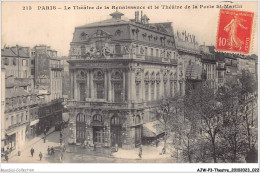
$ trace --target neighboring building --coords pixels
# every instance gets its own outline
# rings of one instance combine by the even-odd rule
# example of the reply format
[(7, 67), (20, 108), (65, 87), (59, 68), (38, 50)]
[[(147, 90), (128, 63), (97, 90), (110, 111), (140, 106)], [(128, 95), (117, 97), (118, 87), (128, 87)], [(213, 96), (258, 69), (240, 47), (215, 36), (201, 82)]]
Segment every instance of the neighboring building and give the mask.
[[(145, 15), (135, 12), (135, 19), (131, 20), (124, 20), (120, 18), (125, 14), (118, 12), (114, 12), (111, 19), (78, 27), (76, 27), (71, 44), (69, 65), (70, 69), (70, 85), (71, 91), (68, 103), (68, 108), (70, 112), (70, 134), (69, 143), (81, 143), (87, 139), (91, 145), (95, 145), (98, 151), (108, 148), (117, 145), (128, 150), (141, 144), (142, 138), (147, 136), (146, 132), (150, 129), (149, 123), (157, 121), (151, 110), (161, 99), (172, 96), (176, 93), (181, 93), (180, 90), (185, 90), (183, 86), (179, 85), (184, 78), (183, 73), (179, 74), (177, 54), (175, 46), (175, 41), (172, 28), (171, 23), (149, 23), (149, 18)], [(157, 133), (152, 132), (156, 138)]]
[(5, 95), (5, 68), (2, 67), (1, 70), (1, 153), (2, 153), (6, 150), (5, 146), (7, 146), (6, 141), (5, 123), (5, 98), (6, 100)]
[(215, 55), (210, 52), (210, 48), (209, 46), (201, 45), (200, 48), (201, 57), (203, 73), (205, 75), (206, 81), (210, 88), (215, 89), (217, 89), (217, 85), (216, 80), (217, 82), (216, 67), (216, 62)]
[(10, 150), (19, 150), (24, 146), (26, 139), (26, 135), (27, 131), (26, 129), (29, 123), (29, 112), (28, 107), (30, 103), (29, 102), (29, 96), (30, 96), (28, 92), (18, 86), (14, 86), (13, 88), (6, 89), (5, 93), (6, 97), (5, 114), (4, 113), (5, 119), (4, 117), (5, 123), (5, 130), (6, 136), (5, 140), (6, 148), (9, 147)]
[(63, 110), (62, 101), (63, 101), (62, 96), (62, 76), (63, 66), (61, 65), (61, 61), (57, 57), (57, 51), (50, 48), (50, 47), (43, 45), (35, 46), (33, 50), (34, 65), (34, 69), (35, 73), (34, 78), (36, 88), (39, 94), (43, 95), (39, 97), (44, 97), (44, 103), (39, 104), (39, 115), (38, 113), (39, 121), (39, 133), (43, 132), (46, 128), (47, 130), (62, 120), (62, 108)]
[[(183, 79), (183, 80), (178, 82), (180, 82), (180, 88), (184, 88), (181, 90), (185, 90), (185, 92), (187, 92), (200, 86), (203, 81), (205, 81), (206, 77), (203, 70), (202, 63), (202, 57), (200, 48), (195, 38), (195, 36), (190, 34), (185, 31), (181, 32), (177, 31), (176, 36), (175, 34), (176, 45), (181, 61), (178, 66), (180, 74)], [(184, 95), (185, 93), (181, 94)]]
[(69, 63), (67, 62), (69, 59), (69, 57), (64, 57), (66, 56), (59, 58), (61, 61), (61, 65), (63, 66), (62, 79), (62, 92), (63, 98), (68, 98), (68, 97), (70, 94), (70, 85), (69, 70)]
[(7, 47), (3, 49), (1, 49), (2, 64), (3, 65), (1, 66), (6, 68), (6, 76), (14, 76), (14, 78), (29, 78), (30, 76), (30, 68), (29, 64), (30, 56), (30, 48), (26, 47), (23, 47), (17, 46), (15, 47), (11, 47), (9, 48)]

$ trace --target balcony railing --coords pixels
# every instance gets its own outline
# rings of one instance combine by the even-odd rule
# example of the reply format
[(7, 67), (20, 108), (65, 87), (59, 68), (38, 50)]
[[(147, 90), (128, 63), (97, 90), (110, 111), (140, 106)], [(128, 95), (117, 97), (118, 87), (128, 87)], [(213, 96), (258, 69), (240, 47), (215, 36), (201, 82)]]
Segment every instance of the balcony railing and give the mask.
[(224, 78), (218, 78), (218, 83), (224, 83)]
[(9, 131), (18, 127), (21, 126), (28, 124), (30, 123), (27, 121), (24, 122), (21, 122), (8, 126), (7, 131)]
[(161, 100), (146, 101), (131, 103), (133, 102), (113, 102), (95, 101), (82, 101), (68, 100), (67, 103), (67, 107), (70, 108), (75, 108), (73, 107), (80, 108), (92, 108), (97, 107), (95, 108), (110, 109), (136, 109), (149, 107), (153, 107), (158, 105), (161, 104)]
[(196, 49), (192, 49), (184, 46), (178, 45), (176, 46), (179, 51), (188, 52), (186, 53), (200, 54), (200, 51)]
[(170, 59), (170, 61), (169, 60), (169, 58), (158, 57), (156, 56), (151, 56), (139, 54), (113, 54), (113, 55), (105, 57), (104, 56), (102, 57), (99, 56), (95, 57), (91, 57), (77, 56), (71, 56), (70, 60), (91, 60), (108, 59), (135, 59), (149, 61), (149, 62), (171, 62), (171, 64), (177, 64), (178, 62), (178, 60), (176, 59)]
[(63, 69), (64, 68), (63, 65), (59, 64), (50, 64), (50, 68), (55, 69)]
[(226, 70), (226, 66), (224, 65), (225, 66), (218, 65), (217, 67), (216, 65), (216, 70)]

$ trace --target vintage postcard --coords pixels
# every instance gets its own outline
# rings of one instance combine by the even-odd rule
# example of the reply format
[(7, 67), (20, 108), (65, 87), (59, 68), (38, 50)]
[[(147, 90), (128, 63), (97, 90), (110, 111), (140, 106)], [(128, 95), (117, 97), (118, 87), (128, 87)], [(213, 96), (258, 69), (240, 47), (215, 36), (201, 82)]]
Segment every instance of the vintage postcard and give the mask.
[[(97, 1), (88, 2), (76, 1), (43, 2), (39, 1), (24, 2), (18, 1), (2, 1), (1, 6), (2, 11), (1, 54), (1, 172), (74, 171), (78, 172), (115, 170), (119, 163), (150, 163), (150, 165), (140, 164), (126, 169), (118, 168), (117, 171), (145, 171), (232, 172), (258, 172), (258, 63), (258, 1), (185, 1), (149, 2), (127, 1), (117, 2), (107, 1), (103, 2)], [(85, 163), (112, 163), (97, 168)], [(201, 164), (187, 166), (187, 163), (212, 163), (206, 166)], [(171, 163), (164, 166), (156, 165), (152, 163)], [(46, 163), (57, 163), (46, 166)], [(232, 167), (226, 163), (233, 163)], [(144, 168), (139, 170), (138, 165)]]

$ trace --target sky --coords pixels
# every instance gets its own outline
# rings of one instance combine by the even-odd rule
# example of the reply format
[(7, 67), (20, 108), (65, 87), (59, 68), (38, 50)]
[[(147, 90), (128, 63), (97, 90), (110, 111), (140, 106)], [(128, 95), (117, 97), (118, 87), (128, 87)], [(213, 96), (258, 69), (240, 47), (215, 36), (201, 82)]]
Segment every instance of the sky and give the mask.
[[(216, 41), (218, 21), (219, 17), (219, 8), (216, 8), (216, 5), (222, 5), (226, 4), (243, 6), (234, 10), (248, 11), (253, 12), (257, 15), (257, 2), (236, 2), (232, 3), (226, 2), (199, 2), (2, 2), (2, 35), (1, 49), (5, 46), (12, 46), (19, 45), (32, 47), (36, 45), (43, 44), (48, 45), (57, 50), (59, 56), (67, 56), (70, 48), (70, 43), (72, 40), (75, 27), (112, 18), (108, 15), (115, 11), (112, 6), (122, 7), (129, 6), (144, 6), (143, 13), (147, 15), (150, 19), (150, 23), (163, 22), (172, 22), (174, 31), (185, 31), (196, 36), (196, 40), (201, 44), (211, 45), (215, 45)], [(258, 38), (256, 19), (253, 31), (251, 53), (258, 54), (257, 50)], [(129, 19), (134, 19), (135, 9), (117, 9), (125, 15), (123, 16)], [(95, 9), (86, 9), (74, 10), (72, 6), (87, 7), (92, 7)], [(172, 9), (161, 9), (167, 5), (172, 7)], [(197, 5), (199, 9), (192, 9), (193, 5)], [(191, 9), (185, 9), (185, 5), (190, 6)], [(96, 9), (99, 5), (103, 9)], [(110, 9), (104, 9), (106, 5)], [(155, 9), (155, 6), (159, 6), (159, 9)], [(152, 9), (148, 9), (148, 7), (152, 7)], [(49, 10), (46, 9), (48, 5)]]

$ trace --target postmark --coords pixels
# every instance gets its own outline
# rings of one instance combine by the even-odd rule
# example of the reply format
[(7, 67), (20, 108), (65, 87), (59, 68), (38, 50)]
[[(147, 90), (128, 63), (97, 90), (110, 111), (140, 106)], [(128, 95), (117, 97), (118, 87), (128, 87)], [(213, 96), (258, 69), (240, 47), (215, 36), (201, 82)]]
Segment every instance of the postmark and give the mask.
[(250, 12), (241, 11), (233, 10), (221, 9), (220, 12), (219, 22), (218, 29), (217, 37), (216, 50), (219, 51), (235, 52), (236, 53), (247, 54), (250, 52), (251, 36), (253, 23), (254, 13)]

